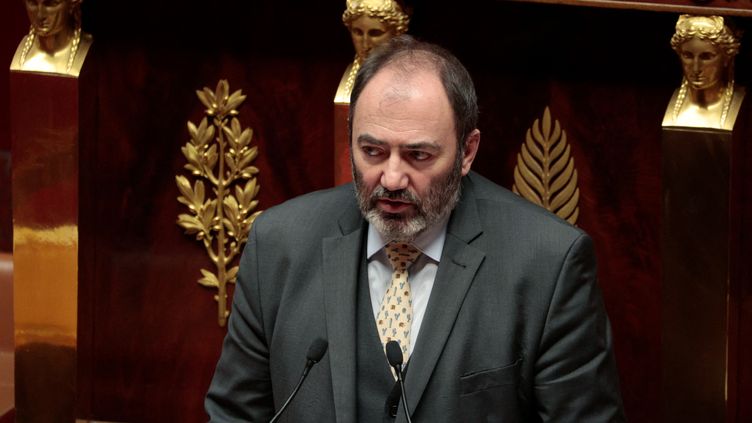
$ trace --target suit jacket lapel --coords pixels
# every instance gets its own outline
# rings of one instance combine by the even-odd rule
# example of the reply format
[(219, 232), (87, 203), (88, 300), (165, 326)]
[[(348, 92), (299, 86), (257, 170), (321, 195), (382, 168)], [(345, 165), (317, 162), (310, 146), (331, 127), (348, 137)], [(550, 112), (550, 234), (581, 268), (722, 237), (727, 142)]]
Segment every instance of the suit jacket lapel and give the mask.
[(485, 256), (484, 252), (473, 247), (469, 243), (483, 232), (476, 205), (476, 199), (468, 180), (463, 177), (463, 196), (452, 214), (447, 231), (447, 235), (438, 270), (418, 339), (410, 361), (408, 374), (405, 380), (408, 403), (414, 410), (418, 405), (421, 397), (443, 350), (463, 301), (477, 271)]
[(328, 349), (332, 381), (336, 420), (340, 422), (351, 422), (357, 419), (355, 394), (356, 390), (356, 352), (355, 348), (356, 330), (356, 294), (359, 275), (358, 266), (360, 262), (363, 236), (363, 221), (357, 209), (352, 210), (348, 209), (340, 220), (341, 235), (323, 239), (322, 243), (324, 288), (326, 325), (329, 345)]

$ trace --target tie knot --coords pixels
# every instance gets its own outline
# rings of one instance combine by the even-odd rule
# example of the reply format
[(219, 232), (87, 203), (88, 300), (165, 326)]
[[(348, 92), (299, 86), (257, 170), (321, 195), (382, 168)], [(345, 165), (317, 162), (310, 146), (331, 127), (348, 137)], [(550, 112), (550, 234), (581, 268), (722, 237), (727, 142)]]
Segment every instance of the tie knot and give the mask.
[(394, 270), (400, 270), (404, 271), (420, 254), (420, 251), (408, 243), (400, 242), (390, 242), (385, 248), (387, 256), (392, 264)]

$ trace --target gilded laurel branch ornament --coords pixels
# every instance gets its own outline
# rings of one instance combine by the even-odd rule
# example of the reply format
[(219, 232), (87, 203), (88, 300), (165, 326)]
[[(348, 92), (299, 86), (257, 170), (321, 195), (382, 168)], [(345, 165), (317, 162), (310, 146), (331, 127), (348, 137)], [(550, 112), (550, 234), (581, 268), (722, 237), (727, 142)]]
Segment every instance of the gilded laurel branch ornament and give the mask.
[[(255, 210), (258, 204), (256, 197), (260, 189), (255, 176), (259, 171), (252, 163), (258, 155), (257, 146), (250, 147), (253, 133), (251, 128), (241, 128), (237, 109), (246, 97), (240, 89), (230, 94), (227, 80), (220, 80), (214, 92), (206, 87), (195, 93), (206, 108), (206, 115), (197, 126), (189, 120), (187, 124), (190, 140), (181, 149), (187, 161), (185, 168), (191, 172), (194, 182), (181, 175), (175, 177), (181, 195), (176, 199), (187, 207), (190, 212), (178, 215), (177, 224), (185, 229), (186, 234), (195, 236), (196, 240), (201, 241), (216, 268), (216, 273), (206, 269), (200, 269), (202, 276), (197, 283), (218, 290), (214, 298), (218, 303), (218, 321), (220, 326), (224, 326), (229, 315), (228, 306), (227, 284), (236, 282), (238, 265), (230, 267), (242, 250), (254, 221), (261, 212)], [(211, 188), (211, 193), (207, 193), (207, 183)]]
[(545, 208), (574, 225), (579, 215), (579, 189), (577, 185), (577, 171), (570, 153), (570, 147), (567, 141), (566, 132), (562, 130), (557, 119), (552, 127), (552, 118), (548, 107), (546, 106), (542, 120), (536, 119), (526, 134), (526, 139), (521, 147), (521, 151), (518, 155), (518, 162), (515, 167), (513, 191), (524, 198)]

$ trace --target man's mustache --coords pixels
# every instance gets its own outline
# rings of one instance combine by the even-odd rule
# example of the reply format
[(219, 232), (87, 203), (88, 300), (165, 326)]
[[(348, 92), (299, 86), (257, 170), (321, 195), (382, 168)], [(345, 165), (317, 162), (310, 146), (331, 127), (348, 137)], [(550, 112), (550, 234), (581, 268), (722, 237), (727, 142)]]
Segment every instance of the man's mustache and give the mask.
[(370, 196), (372, 201), (379, 199), (397, 200), (409, 202), (416, 204), (419, 203), (419, 198), (409, 190), (405, 189), (390, 191), (379, 185), (373, 191)]

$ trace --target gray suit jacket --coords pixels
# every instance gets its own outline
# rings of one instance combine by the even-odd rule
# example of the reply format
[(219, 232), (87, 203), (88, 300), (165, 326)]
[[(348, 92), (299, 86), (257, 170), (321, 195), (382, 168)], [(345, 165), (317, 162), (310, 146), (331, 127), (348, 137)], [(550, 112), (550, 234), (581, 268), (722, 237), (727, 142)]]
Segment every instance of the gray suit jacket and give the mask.
[[(426, 313), (410, 362), (405, 388), (413, 422), (489, 421), (494, 422), (556, 421), (561, 422), (611, 422), (624, 420), (608, 322), (596, 280), (596, 267), (592, 243), (588, 235), (471, 171), (462, 181), (462, 196), (449, 221), (444, 249)], [(328, 339), (329, 349), (322, 362), (317, 365), (285, 414), (286, 422), (354, 422), (356, 386), (355, 301), (367, 225), (357, 209), (352, 184), (296, 198), (263, 213), (256, 221), (243, 256), (225, 343), (205, 404), (212, 422), (267, 421), (286, 399), (300, 376), (308, 346), (317, 337)], [(396, 421), (406, 421), (401, 413)]]

